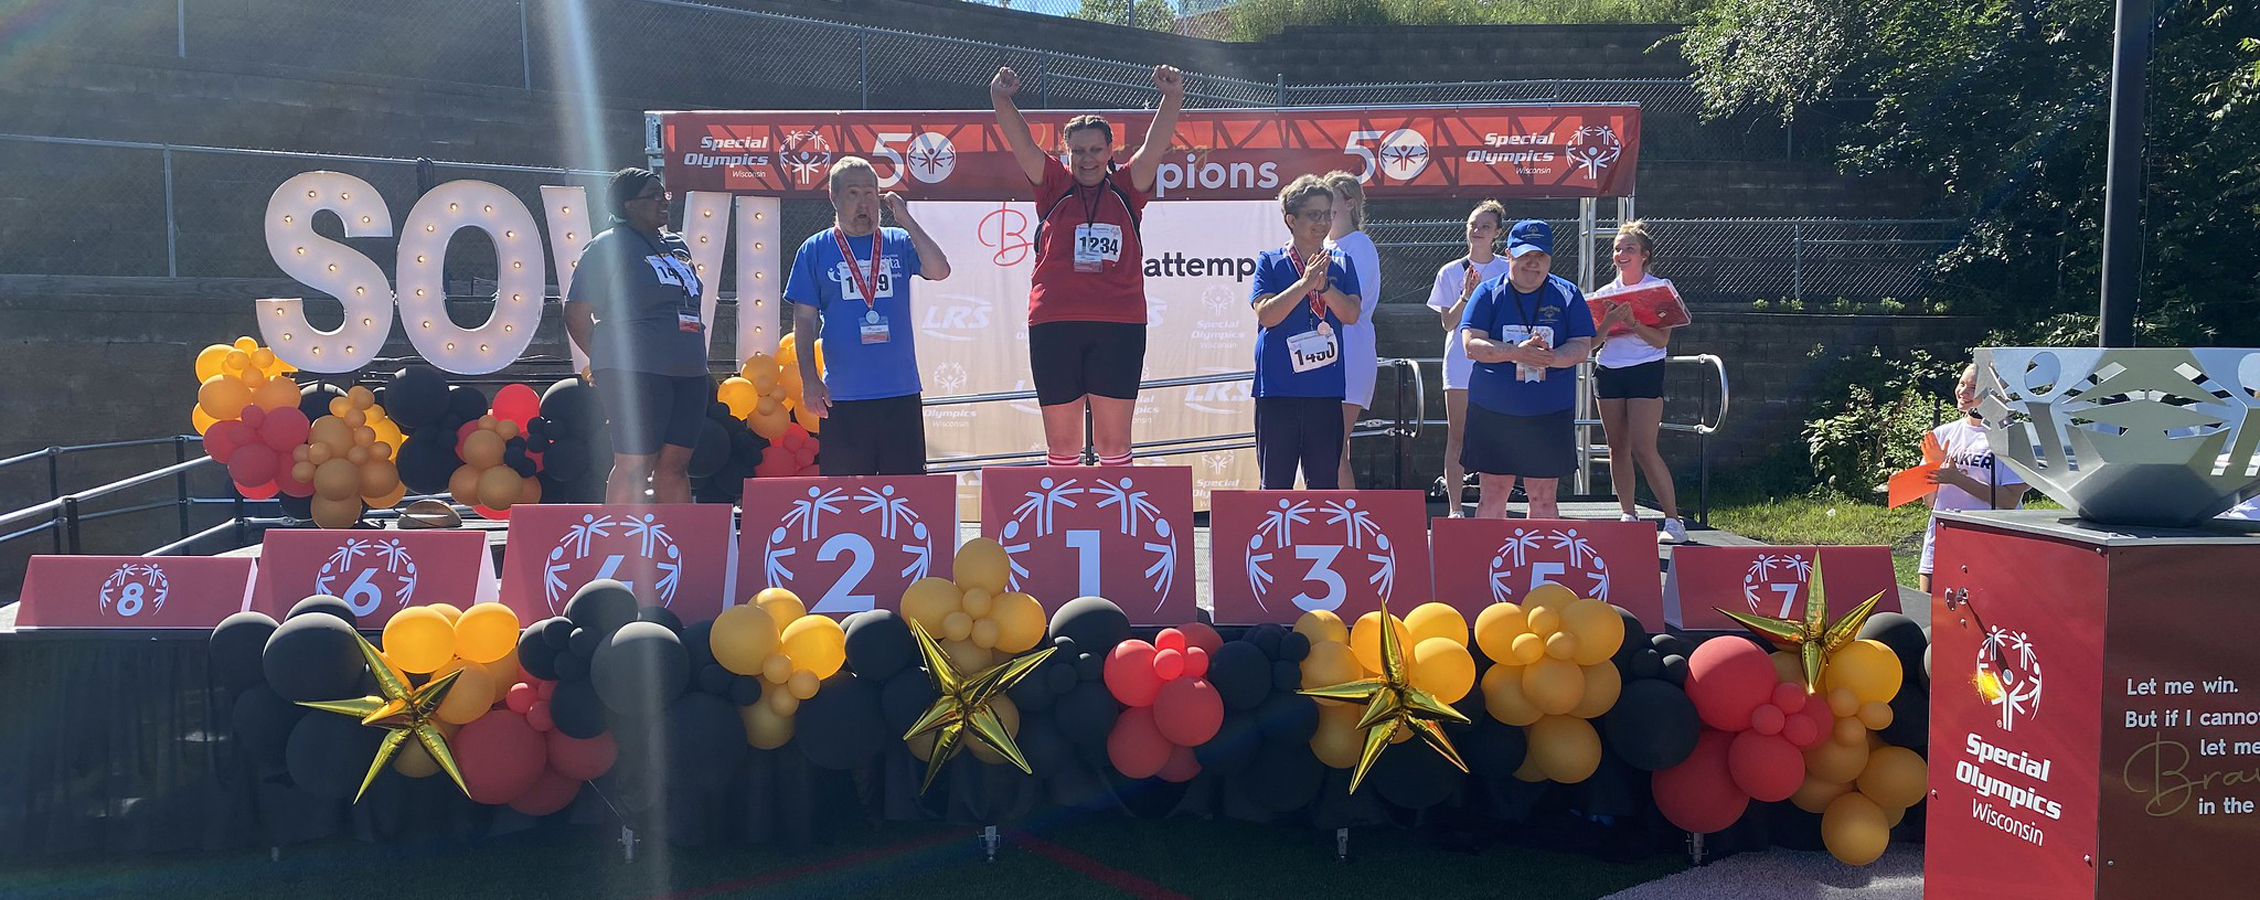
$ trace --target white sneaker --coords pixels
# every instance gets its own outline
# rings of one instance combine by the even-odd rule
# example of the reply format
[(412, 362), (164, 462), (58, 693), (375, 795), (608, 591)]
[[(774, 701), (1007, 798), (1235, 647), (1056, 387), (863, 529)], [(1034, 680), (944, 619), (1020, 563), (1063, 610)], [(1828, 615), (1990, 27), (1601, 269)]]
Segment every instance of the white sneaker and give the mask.
[(1689, 536), (1683, 520), (1676, 518), (1667, 518), (1662, 520), (1662, 526), (1657, 538), (1658, 543), (1665, 544), (1678, 544), (1688, 542)]
[(1640, 521), (1639, 515), (1628, 513), (1622, 513), (1619, 517), (1620, 522), (1630, 523)]

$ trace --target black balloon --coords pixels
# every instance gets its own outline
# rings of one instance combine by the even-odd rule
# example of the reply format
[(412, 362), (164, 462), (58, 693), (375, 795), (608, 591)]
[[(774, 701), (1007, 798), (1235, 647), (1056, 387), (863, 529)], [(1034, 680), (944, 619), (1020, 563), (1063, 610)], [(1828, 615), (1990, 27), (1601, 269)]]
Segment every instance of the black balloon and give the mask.
[(570, 639), (577, 626), (569, 619), (562, 616), (555, 616), (535, 624), (541, 629), (544, 642), (554, 650), (561, 652), (570, 649)]
[(1052, 712), (1054, 720), (1060, 731), (1070, 742), (1082, 747), (1103, 747), (1121, 711), (1121, 706), (1101, 682), (1083, 681), (1054, 701)]
[(1918, 680), (1924, 651), (1928, 648), (1929, 642), (1920, 625), (1903, 613), (1885, 612), (1871, 615), (1858, 632), (1858, 638), (1876, 640), (1888, 646), (1900, 660), (1904, 684), (1913, 684)]
[(389, 417), (405, 431), (412, 431), (437, 424), (449, 409), (449, 387), (445, 375), (431, 365), (417, 364), (405, 367), (394, 374), (388, 383), (385, 409)]
[(240, 690), (264, 679), (263, 656), (266, 643), (278, 626), (272, 618), (261, 612), (243, 611), (226, 616), (213, 630), (209, 639), (210, 672), (224, 687)]
[(1660, 663), (1661, 670), (1660, 675), (1662, 679), (1676, 686), (1683, 686), (1688, 675), (1688, 665), (1686, 657), (1678, 654), (1671, 654), (1663, 657)]
[(860, 768), (874, 758), (886, 744), (887, 730), (877, 683), (844, 671), (826, 680), (815, 695), (801, 704), (794, 717), (794, 742), (799, 744), (811, 763), (821, 768), (848, 770)]
[(570, 737), (585, 739), (595, 738), (607, 729), (607, 721), (601, 701), (592, 684), (588, 680), (571, 679), (558, 682), (550, 701), (550, 711), (556, 730)]
[(1255, 763), (1262, 746), (1262, 732), (1256, 725), (1254, 716), (1227, 712), (1216, 735), (1207, 742), (1194, 748), (1196, 758), (1201, 762), (1203, 774), (1225, 778), (1239, 776)]
[(592, 430), (603, 423), (596, 408), (596, 399), (592, 388), (577, 378), (565, 378), (554, 383), (544, 391), (539, 407), (541, 416), (566, 432), (583, 432)]
[(1369, 772), (1368, 782), (1386, 802), (1409, 809), (1423, 809), (1445, 801), (1462, 783), (1465, 774), (1440, 755), (1433, 752), (1397, 752), (1382, 754)]
[(1024, 716), (1015, 741), (1036, 776), (1040, 778), (1054, 777), (1060, 773), (1074, 757), (1073, 747), (1058, 730), (1049, 716)]
[(545, 482), (565, 483), (579, 480), (588, 474), (590, 459), (588, 446), (576, 437), (551, 437), (543, 454), (543, 470), (541, 474)]
[(1082, 597), (1068, 601), (1053, 613), (1047, 634), (1052, 637), (1066, 636), (1074, 639), (1081, 651), (1103, 656), (1118, 644), (1132, 637), (1126, 614), (1112, 601), (1096, 597)]
[(1273, 657), (1279, 661), (1299, 663), (1307, 657), (1310, 647), (1310, 642), (1308, 636), (1299, 632), (1289, 631), (1279, 638), (1277, 654)]
[(711, 644), (712, 620), (706, 620), (692, 623), (680, 629), (683, 643), (693, 669), (697, 670), (716, 661), (712, 653)]
[(598, 648), (592, 660), (590, 678), (609, 711), (633, 715), (666, 708), (682, 694), (690, 681), (689, 662), (678, 635), (655, 622), (632, 622), (620, 627)]
[(1623, 607), (1612, 604), (1611, 608), (1620, 616), (1624, 626), (1624, 637), (1614, 658), (1615, 662), (1621, 667), (1627, 665), (1631, 655), (1642, 650), (1653, 649), (1646, 631), (1638, 616)]
[(1276, 659), (1281, 657), (1280, 645), (1284, 635), (1290, 633), (1286, 627), (1275, 623), (1265, 623), (1252, 627), (1242, 638), (1254, 644), (1268, 657)]
[(490, 401), (482, 392), (470, 386), (456, 385), (449, 388), (447, 396), (447, 405), (443, 421), (452, 420), (459, 422), (469, 422), (479, 419), (490, 411)]
[(1652, 772), (1670, 768), (1685, 760), (1693, 751), (1700, 735), (1701, 723), (1693, 703), (1679, 687), (1658, 679), (1639, 679), (1624, 684), (1617, 703), (1602, 717), (1599, 724), (1606, 746), (1634, 768)]
[(344, 389), (330, 384), (318, 382), (301, 387), (299, 409), (310, 422), (330, 414), (330, 404), (333, 399), (344, 397), (346, 393)]
[(449, 490), (451, 476), (462, 463), (456, 452), (454, 436), (433, 430), (418, 436), (408, 438), (401, 447), (396, 465), (400, 479), (410, 490), (425, 494), (444, 494)]
[(242, 692), (236, 699), (231, 711), (233, 733), (238, 746), (253, 759), (266, 764), (284, 763), (286, 745), (295, 725), (309, 710), (284, 699), (266, 684), (256, 684)]
[(311, 713), (300, 718), (290, 732), (285, 749), (285, 763), (292, 780), (300, 789), (318, 797), (341, 800), (354, 797), (386, 732), (378, 728), (364, 727), (352, 717), (328, 713)]
[(586, 680), (590, 674), (590, 657), (569, 651), (557, 654), (554, 658), (553, 667), (558, 680)]
[(1294, 743), (1307, 745), (1319, 727), (1319, 715), (1316, 701), (1309, 697), (1291, 693), (1273, 693), (1255, 713), (1258, 728), (1263, 732), (1266, 743)]
[(281, 624), (270, 636), (262, 652), (262, 671), (266, 681), (283, 698), (294, 701), (334, 700), (363, 695), (358, 688), (367, 667), (352, 626), (332, 615), (311, 614), (293, 618)]
[(694, 693), (682, 698), (667, 710), (666, 719), (670, 775), (676, 785), (709, 791), (723, 787), (736, 774), (749, 750), (742, 721), (735, 708), (725, 699), (710, 694)]
[(285, 621), (308, 615), (329, 615), (344, 621), (350, 627), (358, 628), (358, 621), (350, 605), (340, 598), (331, 595), (317, 594), (306, 597), (295, 604), (285, 616)]
[(601, 637), (637, 619), (638, 602), (632, 590), (615, 579), (595, 579), (582, 586), (565, 605), (564, 613), (575, 625), (593, 631)]
[(568, 638), (567, 647), (568, 652), (585, 660), (592, 659), (603, 640), (603, 634), (592, 628), (575, 627)]
[(639, 609), (636, 617), (637, 621), (653, 622), (661, 625), (679, 636), (683, 634), (685, 627), (677, 614), (667, 608), (658, 606), (647, 606)]
[(696, 689), (703, 692), (720, 696), (727, 696), (731, 691), (737, 676), (716, 663), (708, 663), (696, 669), (694, 680)]
[(734, 706), (750, 706), (761, 700), (765, 690), (764, 682), (759, 677), (748, 675), (738, 675), (731, 678), (727, 695)]
[(1273, 677), (1271, 662), (1258, 645), (1246, 639), (1224, 642), (1210, 658), (1206, 678), (1215, 687), (1227, 710), (1246, 711), (1255, 709), (1272, 691)]
[(1654, 648), (1644, 645), (1633, 648), (1629, 656), (1620, 657), (1618, 665), (1622, 666), (1625, 677), (1629, 679), (1656, 678), (1661, 674), (1663, 657)]
[(1007, 696), (1022, 714), (1048, 712), (1057, 695), (1049, 678), (1044, 676), (1044, 670), (1055, 668), (1047, 664), (1025, 677), (1008, 689)]
[(1284, 660), (1271, 662), (1270, 671), (1270, 690), (1277, 692), (1291, 692), (1297, 690), (1301, 683), (1301, 674), (1298, 664)]
[(1527, 735), (1521, 727), (1508, 725), (1486, 714), (1469, 716), (1474, 723), (1462, 744), (1463, 757), (1473, 773), (1493, 780), (1504, 779), (1512, 780), (1512, 774), (1523, 765), (1527, 754)]
[(1082, 681), (1093, 682), (1101, 680), (1103, 675), (1105, 655), (1084, 652), (1076, 654), (1072, 664), (1077, 674), (1077, 678)]
[(884, 683), (913, 664), (917, 653), (914, 639), (905, 620), (895, 611), (882, 609), (860, 613), (850, 618), (845, 627), (845, 653), (848, 664), (860, 678), (872, 679), (873, 684)]
[(1928, 747), (1928, 716), (1929, 702), (1928, 691), (1913, 683), (1905, 683), (1889, 704), (1894, 716), (1891, 724), (1877, 733), (1887, 743), (1920, 751)]
[(913, 669), (904, 671), (885, 681), (880, 690), (881, 710), (888, 733), (898, 735), (907, 731), (934, 701), (937, 695), (926, 673), (921, 670)]
[(544, 638), (544, 623), (537, 622), (522, 629), (517, 648), (517, 655), (520, 667), (528, 674), (538, 679), (552, 682), (558, 678), (555, 666), (558, 650), (550, 646)]
[(1658, 633), (1650, 636), (1649, 641), (1651, 646), (1666, 655), (1678, 654), (1685, 655), (1691, 648), (1687, 642), (1679, 636), (1671, 633)]
[(1326, 768), (1311, 751), (1306, 739), (1302, 741), (1266, 740), (1255, 761), (1237, 782), (1244, 794), (1253, 802), (1267, 810), (1282, 813), (1301, 809), (1317, 798), (1323, 784)]
[(710, 419), (705, 419), (691, 457), (687, 464), (687, 472), (691, 478), (707, 478), (717, 473), (730, 459), (730, 437), (720, 423)]

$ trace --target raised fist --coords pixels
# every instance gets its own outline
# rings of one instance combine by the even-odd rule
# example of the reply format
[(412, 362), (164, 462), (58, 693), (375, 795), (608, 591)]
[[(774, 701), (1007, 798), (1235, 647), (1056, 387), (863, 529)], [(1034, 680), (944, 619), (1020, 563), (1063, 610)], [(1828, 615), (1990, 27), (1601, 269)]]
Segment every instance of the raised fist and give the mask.
[(1161, 65), (1153, 69), (1153, 81), (1158, 90), (1166, 97), (1182, 97), (1185, 86), (1183, 73), (1173, 66)]
[(1016, 94), (1020, 86), (1020, 78), (1014, 70), (1008, 67), (1001, 67), (993, 78), (990, 87), (990, 91), (993, 98), (1009, 98)]

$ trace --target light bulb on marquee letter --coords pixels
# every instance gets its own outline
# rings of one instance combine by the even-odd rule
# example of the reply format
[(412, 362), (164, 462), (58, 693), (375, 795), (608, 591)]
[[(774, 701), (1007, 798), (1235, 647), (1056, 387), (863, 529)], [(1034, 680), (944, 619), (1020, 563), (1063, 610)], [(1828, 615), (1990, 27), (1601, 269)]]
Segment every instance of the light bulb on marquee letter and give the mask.
[(714, 323), (719, 297), (720, 274), (724, 243), (728, 238), (731, 195), (723, 192), (691, 191), (685, 196), (682, 236), (692, 255), (693, 264), (702, 284), (701, 310), (702, 320), (707, 323), (706, 340), (710, 357), (714, 355), (715, 335)]
[[(559, 298), (569, 297), (573, 275), (582, 252), (594, 235), (591, 229), (585, 189), (575, 186), (541, 186), (540, 191), (548, 231)], [(590, 362), (581, 348), (568, 339), (566, 343), (576, 372), (587, 368)]]
[(782, 284), (778, 273), (781, 265), (781, 203), (778, 197), (741, 196), (736, 199), (737, 261), (736, 281), (737, 313), (734, 351), (741, 362), (755, 352), (771, 353), (775, 351), (781, 326), (778, 299)]
[[(443, 184), (426, 193), (410, 211), (398, 249), (399, 301), (403, 317), (434, 323), (429, 329), (411, 329), (408, 336), (420, 354), (440, 369), (465, 376), (495, 372), (514, 362), (533, 339), (541, 316), (546, 287), (541, 246), (532, 214), (513, 194), (495, 184), (460, 179)], [(486, 322), (468, 330), (455, 324), (445, 310), (444, 262), (450, 237), (461, 227), (478, 227), (490, 237), (497, 255), (497, 283), (494, 305)]]
[(264, 230), (270, 256), (285, 273), (302, 284), (336, 298), (344, 309), (342, 324), (334, 331), (318, 331), (305, 316), (303, 298), (274, 298), (255, 300), (256, 318), (266, 345), (281, 359), (298, 368), (315, 373), (342, 373), (360, 369), (372, 360), (391, 332), (393, 296), (387, 277), (375, 262), (350, 247), (320, 235), (312, 228), (315, 215), (326, 210), (339, 216), (344, 237), (388, 237), (394, 233), (389, 211), (378, 191), (362, 179), (343, 173), (316, 171), (293, 176), (275, 189), (265, 209)]

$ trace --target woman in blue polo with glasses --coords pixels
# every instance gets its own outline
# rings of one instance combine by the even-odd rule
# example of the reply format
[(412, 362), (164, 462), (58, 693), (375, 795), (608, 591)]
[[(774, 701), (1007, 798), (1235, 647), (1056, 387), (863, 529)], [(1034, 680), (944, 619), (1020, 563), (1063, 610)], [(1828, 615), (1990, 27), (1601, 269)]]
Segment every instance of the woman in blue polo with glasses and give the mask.
[(1287, 245), (1260, 254), (1250, 297), (1258, 320), (1255, 378), (1255, 442), (1264, 490), (1293, 490), (1298, 468), (1308, 489), (1337, 489), (1346, 430), (1341, 410), (1345, 395), (1342, 328), (1360, 320), (1359, 286), (1342, 256), (1324, 245), (1335, 214), (1334, 195), (1319, 177), (1304, 175), (1286, 186), (1279, 194), (1284, 223), (1291, 234)]
[(1557, 479), (1573, 472), (1576, 464), (1574, 442), (1577, 366), (1589, 353), (1595, 325), (1580, 290), (1571, 282), (1550, 274), (1552, 237), (1548, 224), (1527, 219), (1512, 226), (1507, 240), (1508, 274), (1484, 282), (1470, 298), (1459, 329), (1473, 367), (1462, 461), (1468, 470), (1480, 473), (1479, 517), (1504, 518), (1508, 499), (1519, 477), (1528, 496), (1530, 518), (1558, 518)]

